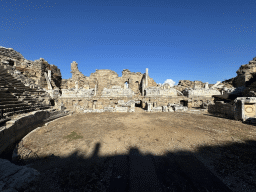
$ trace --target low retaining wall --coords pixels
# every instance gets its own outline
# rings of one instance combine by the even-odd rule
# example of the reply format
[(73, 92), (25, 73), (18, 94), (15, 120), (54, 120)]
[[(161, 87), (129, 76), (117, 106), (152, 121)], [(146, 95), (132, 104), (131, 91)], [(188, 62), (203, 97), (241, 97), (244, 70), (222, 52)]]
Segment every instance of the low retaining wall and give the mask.
[(216, 101), (216, 103), (214, 104), (209, 104), (208, 107), (208, 111), (209, 113), (213, 113), (222, 114), (228, 117), (229, 118), (234, 119), (235, 111), (235, 105), (232, 105), (228, 103), (224, 103), (224, 101)]
[(28, 115), (24, 116), (20, 116), (15, 119), (12, 120), (7, 122), (5, 127), (3, 127), (0, 131), (0, 156), (8, 147), (13, 145), (20, 140), (35, 128), (33, 125), (43, 122), (46, 118), (48, 118), (52, 115), (52, 111), (51, 109), (49, 110), (42, 110), (34, 112), (32, 112)]

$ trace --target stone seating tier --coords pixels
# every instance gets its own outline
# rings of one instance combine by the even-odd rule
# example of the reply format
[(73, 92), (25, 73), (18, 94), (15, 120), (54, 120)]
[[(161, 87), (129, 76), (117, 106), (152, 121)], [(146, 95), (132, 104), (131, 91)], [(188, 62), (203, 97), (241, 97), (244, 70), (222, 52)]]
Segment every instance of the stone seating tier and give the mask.
[(34, 88), (30, 88), (29, 86), (25, 86), (23, 82), (10, 74), (11, 72), (13, 73), (12, 67), (11, 66), (7, 66), (0, 63), (0, 108), (3, 112), (3, 117), (9, 117), (15, 114), (24, 113), (25, 113), (37, 110), (47, 109), (51, 106), (47, 105), (44, 105), (40, 102), (45, 99), (42, 97), (48, 95), (45, 91)]

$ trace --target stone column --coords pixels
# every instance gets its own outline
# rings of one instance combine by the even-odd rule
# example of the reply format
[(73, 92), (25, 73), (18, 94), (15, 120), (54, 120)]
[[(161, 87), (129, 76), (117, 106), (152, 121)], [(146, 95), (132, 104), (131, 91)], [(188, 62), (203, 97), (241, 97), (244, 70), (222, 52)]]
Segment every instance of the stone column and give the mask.
[(148, 84), (148, 68), (146, 68), (146, 71), (145, 82), (146, 80), (145, 84), (145, 88), (147, 88)]
[(75, 84), (75, 90), (78, 91), (78, 81), (76, 81)]
[(245, 119), (245, 111), (244, 106), (245, 108), (244, 104), (244, 100), (241, 100), (241, 113), (242, 121), (246, 120)]
[(48, 70), (48, 78), (51, 83), (51, 70)]
[(142, 80), (142, 96), (144, 96), (145, 85), (144, 84), (144, 77)]
[(146, 106), (146, 105), (145, 101), (144, 103), (143, 101), (141, 105), (144, 110)]
[(151, 103), (147, 103), (147, 111), (150, 112), (151, 110)]
[(209, 89), (209, 88), (208, 84), (210, 83), (206, 82), (205, 87), (205, 89)]

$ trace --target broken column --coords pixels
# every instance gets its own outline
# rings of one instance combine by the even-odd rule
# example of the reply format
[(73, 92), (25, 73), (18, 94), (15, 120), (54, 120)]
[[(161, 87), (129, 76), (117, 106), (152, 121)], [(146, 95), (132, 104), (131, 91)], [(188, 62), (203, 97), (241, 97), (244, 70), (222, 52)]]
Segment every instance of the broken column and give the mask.
[(210, 83), (206, 82), (205, 87), (205, 89), (209, 89), (209, 88), (208, 84)]
[(148, 68), (146, 68), (146, 71), (145, 82), (146, 80), (145, 84), (145, 88), (147, 88), (148, 84)]
[(51, 83), (51, 70), (48, 70), (48, 78)]
[(167, 106), (162, 106), (162, 110), (163, 112), (167, 112)]
[(76, 80), (75, 85), (75, 90), (78, 91), (78, 82)]
[(147, 111), (150, 112), (151, 110), (151, 103), (147, 103)]
[(145, 87), (144, 78), (142, 78), (142, 96), (146, 96), (144, 94)]

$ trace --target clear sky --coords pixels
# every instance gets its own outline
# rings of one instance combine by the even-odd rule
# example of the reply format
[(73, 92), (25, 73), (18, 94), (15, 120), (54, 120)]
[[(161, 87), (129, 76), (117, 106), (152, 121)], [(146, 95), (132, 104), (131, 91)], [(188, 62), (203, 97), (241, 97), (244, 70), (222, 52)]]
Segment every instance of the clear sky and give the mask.
[(196, 80), (213, 83), (234, 77), (240, 65), (246, 64), (256, 56), (256, 0), (110, 0), (4, 0), (0, 0), (0, 46), (14, 49), (22, 54), (26, 59), (33, 60), (44, 58), (48, 63), (56, 65), (61, 69), (62, 77), (66, 79), (71, 78), (70, 67), (71, 61), (76, 61), (80, 70), (87, 77), (97, 69), (110, 69), (116, 71), (120, 77), (123, 69), (128, 69), (133, 72), (145, 72), (145, 68), (149, 68), (149, 75), (158, 83), (162, 83), (167, 79), (173, 79), (177, 84), (179, 80)]

